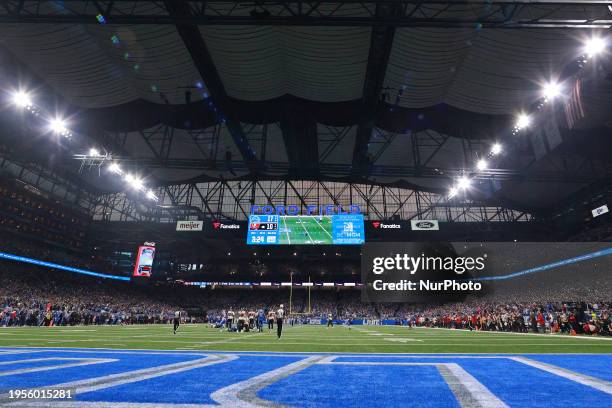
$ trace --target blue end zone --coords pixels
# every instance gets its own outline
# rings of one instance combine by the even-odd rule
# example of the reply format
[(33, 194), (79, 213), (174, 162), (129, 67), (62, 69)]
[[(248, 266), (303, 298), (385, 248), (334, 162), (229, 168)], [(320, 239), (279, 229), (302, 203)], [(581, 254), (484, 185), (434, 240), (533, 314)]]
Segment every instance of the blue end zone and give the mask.
[[(548, 364), (540, 368), (510, 359), (518, 355), (418, 355), (271, 353), (230, 352), (130, 351), (73, 349), (0, 349), (0, 405), (7, 389), (48, 386), (81, 380), (95, 379), (106, 385), (92, 391), (78, 391), (76, 400), (94, 402), (103, 407), (110, 407), (119, 402), (163, 404), (165, 408), (177, 404), (219, 404), (219, 395), (234, 392), (233, 398), (248, 398), (235, 391), (229, 391), (232, 385), (246, 381), (255, 386), (250, 397), (274, 403), (299, 407), (377, 406), (458, 407), (459, 401), (435, 364), (459, 366), (493, 396), (508, 406), (532, 407), (569, 406), (612, 406), (612, 355), (523, 355), (532, 362)], [(47, 371), (19, 372), (15, 371), (78, 363), (89, 359), (108, 359), (117, 360), (76, 367), (54, 367)], [(208, 366), (191, 366), (210, 356), (227, 359)], [(126, 373), (122, 384), (113, 384), (113, 375)], [(145, 369), (152, 377), (131, 372)], [(306, 358), (313, 356), (328, 357), (323, 361)], [(188, 367), (181, 366), (173, 372), (176, 363), (186, 363)], [(570, 372), (569, 378), (558, 374)], [(275, 376), (266, 375), (275, 369)], [(30, 361), (48, 358), (54, 360)]]
[(266, 388), (259, 393), (260, 397), (277, 403), (299, 407), (391, 407), (403, 406), (420, 407), (456, 407), (460, 406), (442, 377), (434, 366), (375, 366), (315, 365)]
[(78, 400), (91, 401), (111, 401), (115, 402), (126, 401), (135, 402), (211, 404), (216, 403), (209, 397), (213, 392), (219, 389), (286, 365), (301, 359), (300, 357), (289, 357), (261, 358), (254, 356), (244, 356), (236, 360), (221, 364), (204, 367), (139, 382), (137, 386), (129, 384), (113, 387), (98, 391), (81, 394)]

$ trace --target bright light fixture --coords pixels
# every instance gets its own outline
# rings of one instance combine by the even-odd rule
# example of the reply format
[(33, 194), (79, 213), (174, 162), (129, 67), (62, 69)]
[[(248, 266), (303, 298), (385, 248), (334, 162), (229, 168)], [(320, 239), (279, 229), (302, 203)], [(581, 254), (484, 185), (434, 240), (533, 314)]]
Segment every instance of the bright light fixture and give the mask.
[(118, 164), (113, 162), (113, 163), (110, 164), (109, 169), (112, 172), (116, 174), (120, 174), (123, 172)]
[(141, 179), (134, 177), (131, 183), (134, 188), (140, 190), (143, 188), (143, 182)]
[(12, 96), (14, 104), (20, 107), (24, 108), (32, 105), (32, 101), (30, 97), (27, 93), (22, 91), (17, 91), (19, 92), (15, 92)]
[(583, 49), (584, 53), (591, 57), (599, 54), (604, 51), (606, 47), (606, 43), (604, 39), (599, 37), (591, 37), (585, 44)]
[(502, 145), (500, 143), (496, 143), (492, 146), (491, 151), (491, 155), (497, 155), (501, 153), (502, 149)]
[(95, 148), (91, 148), (89, 151), (89, 156), (94, 157), (98, 157), (100, 155), (99, 151)]
[(151, 200), (157, 200), (157, 196), (155, 194), (152, 190), (148, 190), (146, 194), (146, 197)]
[(561, 95), (562, 91), (562, 86), (558, 83), (554, 82), (550, 82), (546, 84), (545, 84), (542, 89), (542, 96), (546, 98), (547, 99), (551, 100)]
[(481, 170), (485, 170), (488, 166), (488, 162), (484, 159), (479, 159), (477, 163), (477, 169), (483, 171)]
[(464, 190), (470, 187), (471, 183), (471, 181), (468, 177), (464, 176), (462, 176), (457, 182), (457, 187), (462, 190)]
[(458, 188), (456, 187), (451, 187), (449, 190), (448, 197), (449, 199), (452, 198), (457, 195), (458, 192)]
[(63, 134), (67, 133), (67, 130), (66, 123), (63, 119), (59, 118), (54, 118), (56, 119), (51, 120), (49, 124), (51, 130), (55, 133), (59, 134)]
[(521, 129), (528, 127), (531, 123), (531, 117), (525, 113), (521, 113), (517, 118), (517, 119), (515, 127), (520, 130)]

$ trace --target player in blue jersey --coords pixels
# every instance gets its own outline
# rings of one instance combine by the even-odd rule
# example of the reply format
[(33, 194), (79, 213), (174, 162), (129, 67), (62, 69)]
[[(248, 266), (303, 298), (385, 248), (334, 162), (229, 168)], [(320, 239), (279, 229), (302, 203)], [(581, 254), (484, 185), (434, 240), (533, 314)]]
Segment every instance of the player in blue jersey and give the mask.
[(265, 320), (265, 315), (263, 309), (259, 309), (256, 322), (257, 324), (257, 328), (258, 332), (263, 332), (263, 327)]

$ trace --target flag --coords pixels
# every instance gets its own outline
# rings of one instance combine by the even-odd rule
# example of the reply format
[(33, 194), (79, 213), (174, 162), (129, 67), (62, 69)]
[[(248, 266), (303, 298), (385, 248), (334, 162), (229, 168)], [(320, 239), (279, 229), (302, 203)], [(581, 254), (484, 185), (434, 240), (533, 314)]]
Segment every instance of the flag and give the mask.
[(581, 80), (577, 79), (575, 82), (570, 95), (564, 106), (564, 110), (567, 124), (570, 129), (574, 128), (577, 122), (585, 116), (584, 110), (581, 98)]

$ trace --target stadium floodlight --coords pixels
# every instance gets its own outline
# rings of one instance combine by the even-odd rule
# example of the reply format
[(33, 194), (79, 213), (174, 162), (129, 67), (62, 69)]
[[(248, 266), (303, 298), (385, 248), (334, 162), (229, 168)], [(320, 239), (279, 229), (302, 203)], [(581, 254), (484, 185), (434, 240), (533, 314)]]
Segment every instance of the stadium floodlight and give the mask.
[(89, 156), (93, 157), (97, 157), (101, 155), (100, 154), (99, 151), (95, 148), (91, 148), (89, 151)]
[(139, 190), (143, 189), (144, 185), (142, 180), (136, 177), (134, 177), (132, 182), (131, 183), (132, 187), (138, 190)]
[(542, 88), (542, 96), (548, 100), (552, 100), (561, 95), (562, 91), (562, 85), (556, 82), (550, 82), (545, 84)]
[(152, 190), (148, 190), (146, 194), (146, 197), (151, 200), (157, 201), (157, 197), (153, 191)]
[(68, 133), (68, 130), (66, 126), (66, 122), (63, 119), (59, 118), (54, 118), (54, 119), (50, 121), (49, 126), (51, 130), (52, 131), (57, 134), (64, 134)]
[(13, 92), (12, 99), (14, 104), (19, 107), (24, 108), (28, 107), (32, 105), (32, 102), (31, 98), (28, 93), (22, 91), (18, 91), (14, 93)]
[(458, 179), (457, 183), (457, 187), (462, 190), (465, 190), (469, 188), (471, 184), (471, 180), (466, 176), (462, 176), (462, 177)]
[(481, 171), (486, 169), (488, 166), (488, 162), (484, 159), (479, 159), (477, 163), (477, 169)]
[(606, 43), (604, 39), (600, 37), (591, 37), (584, 45), (583, 50), (586, 55), (590, 57), (600, 54), (604, 51), (606, 47)]
[(492, 146), (490, 154), (493, 156), (500, 154), (502, 150), (502, 145), (499, 143), (496, 143)]
[(525, 113), (521, 113), (517, 118), (516, 124), (515, 125), (516, 129), (522, 129), (528, 127), (531, 123), (531, 117)]
[(110, 164), (109, 169), (112, 172), (116, 174), (121, 174), (122, 172), (121, 167), (120, 169), (120, 165), (114, 162)]
[(452, 187), (449, 189), (448, 198), (450, 199), (457, 195), (458, 191), (458, 188), (456, 187)]

